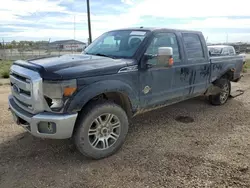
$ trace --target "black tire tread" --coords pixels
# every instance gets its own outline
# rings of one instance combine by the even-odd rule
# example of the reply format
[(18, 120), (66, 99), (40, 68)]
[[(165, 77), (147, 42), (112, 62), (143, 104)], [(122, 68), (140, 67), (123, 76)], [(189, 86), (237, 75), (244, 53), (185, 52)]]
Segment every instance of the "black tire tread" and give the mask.
[[(104, 158), (106, 157), (95, 157), (90, 155), (82, 149), (78, 139), (79, 139), (80, 130), (83, 122), (84, 122), (85, 118), (88, 117), (92, 113), (105, 105), (106, 106), (111, 106), (114, 108), (115, 108), (120, 111), (127, 120), (128, 122), (128, 118), (126, 112), (118, 105), (111, 101), (105, 100), (97, 100), (99, 101), (94, 101), (89, 103), (79, 114), (79, 118), (77, 119), (76, 126), (74, 131), (73, 140), (76, 146), (76, 147), (85, 157), (95, 159), (99, 159)], [(114, 154), (118, 149), (119, 151), (120, 147), (117, 147), (110, 155)], [(123, 141), (121, 144), (122, 145)]]
[[(211, 95), (209, 96), (209, 100), (212, 105), (216, 105), (216, 106), (225, 104), (226, 103), (228, 99), (223, 103), (221, 103), (220, 98), (220, 94), (216, 94), (218, 95)], [(225, 82), (228, 82), (229, 86), (229, 94), (230, 96), (231, 88), (231, 84), (229, 80), (225, 78), (221, 78), (217, 80), (216, 80), (214, 84), (219, 87), (221, 88)], [(229, 99), (229, 96), (228, 97)]]

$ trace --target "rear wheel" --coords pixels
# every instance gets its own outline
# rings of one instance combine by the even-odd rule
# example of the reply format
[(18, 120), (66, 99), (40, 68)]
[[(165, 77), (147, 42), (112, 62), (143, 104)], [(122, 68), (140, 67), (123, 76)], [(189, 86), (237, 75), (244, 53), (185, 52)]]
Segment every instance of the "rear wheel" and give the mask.
[(128, 119), (126, 114), (124, 110), (119, 106), (114, 103), (110, 102), (102, 102), (100, 103), (93, 103), (89, 105), (84, 110), (80, 115), (80, 116), (74, 136), (75, 145), (82, 154), (88, 157), (96, 159), (100, 159), (109, 156), (113, 154), (121, 147), (125, 140), (128, 130)]
[(214, 105), (222, 105), (226, 103), (230, 95), (231, 89), (231, 84), (229, 80), (224, 78), (222, 78), (218, 80), (213, 83), (221, 89), (220, 93), (219, 93), (215, 95), (210, 95), (209, 98), (210, 103)]

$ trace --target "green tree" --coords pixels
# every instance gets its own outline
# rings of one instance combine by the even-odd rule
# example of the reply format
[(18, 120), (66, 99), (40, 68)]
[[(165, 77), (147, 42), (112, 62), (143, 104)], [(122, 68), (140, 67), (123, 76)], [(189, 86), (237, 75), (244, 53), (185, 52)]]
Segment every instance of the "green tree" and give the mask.
[(11, 43), (11, 45), (14, 47), (12, 48), (16, 48), (18, 45), (18, 44), (14, 39)]
[(5, 48), (8, 49), (12, 49), (13, 47), (14, 46), (10, 43), (8, 44), (6, 44)]

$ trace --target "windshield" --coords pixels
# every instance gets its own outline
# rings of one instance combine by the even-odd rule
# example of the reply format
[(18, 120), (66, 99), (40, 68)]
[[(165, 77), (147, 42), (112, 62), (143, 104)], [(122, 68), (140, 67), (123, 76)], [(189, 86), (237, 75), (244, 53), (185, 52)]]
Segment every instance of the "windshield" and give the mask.
[(126, 30), (117, 30), (119, 31), (114, 31), (108, 32), (102, 35), (98, 38), (83, 51), (83, 53), (93, 55), (105, 56), (115, 58), (131, 58), (135, 53), (146, 36), (147, 32), (147, 31)]

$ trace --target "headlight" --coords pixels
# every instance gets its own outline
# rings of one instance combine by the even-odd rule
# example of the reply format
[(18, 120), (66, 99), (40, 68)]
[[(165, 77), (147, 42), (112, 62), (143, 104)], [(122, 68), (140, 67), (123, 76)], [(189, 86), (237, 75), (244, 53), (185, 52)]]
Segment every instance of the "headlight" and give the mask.
[(63, 106), (66, 99), (72, 95), (73, 95), (77, 88), (77, 84), (75, 78), (74, 80), (60, 81), (44, 81), (43, 84), (43, 90), (45, 99), (47, 102), (51, 110), (55, 111), (59, 111)]

